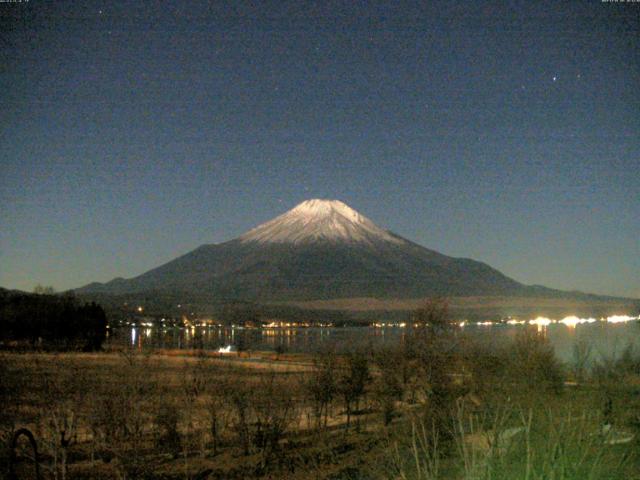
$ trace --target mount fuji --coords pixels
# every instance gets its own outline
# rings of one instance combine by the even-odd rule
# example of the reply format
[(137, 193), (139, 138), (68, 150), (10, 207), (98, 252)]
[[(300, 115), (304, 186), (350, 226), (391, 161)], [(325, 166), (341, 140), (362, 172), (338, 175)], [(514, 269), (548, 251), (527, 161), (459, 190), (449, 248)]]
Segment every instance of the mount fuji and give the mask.
[(75, 291), (79, 293), (114, 294), (143, 294), (166, 293), (205, 296), (212, 299), (231, 299), (257, 301), (317, 300), (362, 297), (391, 298), (411, 298), (435, 295), (456, 296), (535, 296), (559, 291), (533, 286), (525, 286), (484, 263), (464, 258), (453, 258), (421, 246), (379, 227), (367, 218), (340, 201), (315, 199), (302, 202), (294, 208), (232, 240), (219, 244), (202, 245), (189, 253), (131, 279), (118, 278), (106, 283), (92, 283)]

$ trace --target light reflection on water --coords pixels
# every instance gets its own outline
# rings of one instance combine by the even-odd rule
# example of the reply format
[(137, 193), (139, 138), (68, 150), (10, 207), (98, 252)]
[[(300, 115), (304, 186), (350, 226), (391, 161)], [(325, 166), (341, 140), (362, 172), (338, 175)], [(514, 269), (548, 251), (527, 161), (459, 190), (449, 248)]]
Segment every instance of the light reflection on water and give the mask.
[[(377, 347), (394, 345), (401, 341), (407, 329), (395, 327), (347, 327), (341, 328), (321, 327), (300, 327), (265, 329), (251, 329), (216, 327), (167, 328), (160, 327), (143, 328), (122, 328), (114, 330), (108, 341), (112, 345), (129, 345), (136, 348), (181, 349), (201, 349), (214, 350), (229, 345), (238, 346), (245, 350), (274, 351), (278, 349), (289, 352), (313, 352), (323, 345), (332, 345), (337, 351), (370, 346)], [(640, 354), (640, 320), (624, 322), (551, 322), (535, 322), (528, 325), (505, 324), (481, 325), (466, 324), (458, 335), (467, 336), (489, 346), (498, 346), (514, 339), (517, 333), (525, 328), (533, 329), (546, 337), (554, 348), (559, 359), (565, 362), (572, 362), (574, 347), (578, 342), (591, 346), (592, 360), (617, 357), (630, 345)]]

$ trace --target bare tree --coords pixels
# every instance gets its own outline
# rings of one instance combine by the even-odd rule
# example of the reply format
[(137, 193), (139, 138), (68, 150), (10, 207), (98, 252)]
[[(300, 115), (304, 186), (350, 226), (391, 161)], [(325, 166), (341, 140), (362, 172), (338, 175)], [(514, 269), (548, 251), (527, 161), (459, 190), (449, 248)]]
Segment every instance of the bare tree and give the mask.
[(434, 433), (442, 442), (452, 438), (451, 425), (452, 406), (460, 392), (452, 380), (452, 375), (456, 372), (459, 361), (459, 354), (456, 336), (457, 325), (449, 317), (447, 299), (435, 298), (430, 300), (413, 313), (407, 340), (409, 344), (407, 351), (410, 360), (414, 366), (422, 399), (425, 403), (424, 419), (425, 425), (430, 426), (435, 430)]
[(153, 408), (161, 403), (156, 397), (160, 391), (155, 377), (149, 373), (150, 368), (145, 357), (136, 356), (127, 359), (118, 366), (119, 370), (116, 381), (106, 382), (96, 385), (91, 406), (91, 429), (96, 434), (95, 441), (105, 460), (115, 459), (116, 467), (123, 478), (139, 478), (147, 474), (152, 470), (152, 466), (144, 454), (144, 439), (153, 423)]
[(237, 433), (238, 439), (244, 455), (249, 455), (251, 448), (250, 426), (252, 421), (251, 412), (251, 404), (253, 399), (254, 391), (250, 385), (243, 379), (235, 377), (228, 382), (226, 382), (222, 391), (223, 397), (230, 414), (229, 419), (233, 430)]
[(225, 392), (228, 388), (226, 379), (219, 375), (209, 375), (207, 379), (207, 383), (205, 404), (210, 424), (210, 433), (212, 442), (213, 456), (217, 455), (219, 450), (220, 437), (225, 425), (227, 414), (227, 410), (225, 407)]
[(323, 425), (326, 428), (328, 420), (330, 406), (337, 392), (337, 385), (336, 374), (337, 364), (335, 354), (330, 350), (325, 350), (314, 356), (314, 369), (307, 381), (307, 390), (310, 396), (316, 421), (316, 428), (320, 429)]
[(184, 461), (188, 462), (188, 452), (199, 448), (200, 453), (204, 454), (206, 446), (206, 439), (204, 435), (198, 431), (198, 413), (200, 404), (204, 402), (204, 398), (207, 388), (207, 379), (209, 371), (207, 357), (200, 355), (195, 362), (185, 362), (182, 372), (181, 379), (182, 399), (180, 412), (183, 420), (183, 439), (182, 443), (183, 449)]
[(398, 361), (399, 357), (397, 349), (386, 349), (378, 352), (375, 357), (375, 363), (378, 373), (375, 379), (374, 390), (375, 400), (382, 412), (384, 425), (389, 425), (393, 417), (395, 406), (395, 402), (402, 400), (403, 390), (403, 386), (402, 371), (398, 372)]
[(291, 384), (287, 383), (285, 379), (271, 372), (261, 377), (257, 387), (260, 394), (255, 396), (251, 405), (255, 419), (253, 439), (260, 455), (260, 462), (259, 471), (263, 473), (279, 449), (279, 443), (295, 418), (297, 418), (296, 399), (293, 394)]
[(338, 389), (343, 399), (347, 417), (347, 428), (349, 428), (354, 406), (356, 413), (359, 409), (359, 403), (361, 398), (364, 394), (366, 385), (370, 379), (368, 360), (363, 352), (349, 352), (346, 357), (346, 364), (342, 367), (340, 377), (338, 381)]
[(55, 289), (51, 286), (44, 286), (40, 284), (38, 284), (34, 287), (33, 291), (34, 293), (42, 295), (51, 295), (55, 294)]
[(46, 401), (42, 406), (41, 413), (42, 441), (44, 447), (50, 450), (53, 460), (53, 468), (54, 478), (59, 478), (63, 480), (67, 479), (67, 462), (69, 449), (77, 440), (77, 435), (86, 396), (86, 376), (82, 368), (74, 363), (60, 368), (57, 364), (58, 360), (53, 361), (54, 368), (40, 371), (38, 377), (42, 383), (40, 387)]

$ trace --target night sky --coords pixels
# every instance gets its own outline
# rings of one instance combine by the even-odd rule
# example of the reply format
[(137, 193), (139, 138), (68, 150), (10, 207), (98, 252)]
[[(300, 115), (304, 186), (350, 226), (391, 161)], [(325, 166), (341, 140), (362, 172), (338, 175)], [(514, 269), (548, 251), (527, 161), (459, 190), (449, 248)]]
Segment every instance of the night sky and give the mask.
[(640, 298), (640, 3), (604, 3), (600, 1), (447, 2), (204, 2), (90, 1), (76, 2), (31, 0), (27, 3), (0, 3), (0, 287), (30, 290), (38, 283), (62, 290), (112, 278), (135, 276), (204, 244), (224, 242), (310, 198), (338, 198), (379, 224), (413, 241), (446, 254), (481, 260), (524, 283)]

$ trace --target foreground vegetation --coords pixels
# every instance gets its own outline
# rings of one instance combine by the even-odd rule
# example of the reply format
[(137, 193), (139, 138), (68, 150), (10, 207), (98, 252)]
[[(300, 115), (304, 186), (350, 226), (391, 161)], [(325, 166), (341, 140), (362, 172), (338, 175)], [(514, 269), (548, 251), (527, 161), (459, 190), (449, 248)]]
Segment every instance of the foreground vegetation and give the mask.
[(0, 358), (2, 442), (2, 467), (10, 478), (36, 478), (36, 467), (30, 434), (36, 443), (40, 478), (102, 478), (231, 479), (235, 478), (344, 479), (511, 479), (638, 478), (640, 422), (640, 360), (629, 351), (619, 359), (590, 363), (588, 346), (577, 346), (573, 365), (559, 365), (543, 335), (527, 330), (502, 349), (488, 351), (474, 344), (447, 322), (446, 305), (436, 302), (416, 312), (414, 320), (418, 327), (410, 329), (400, 345), (391, 349), (354, 351), (339, 355), (327, 348), (311, 356), (277, 355), (219, 357), (202, 351), (183, 356), (126, 350), (102, 353), (45, 353), (5, 354)]

